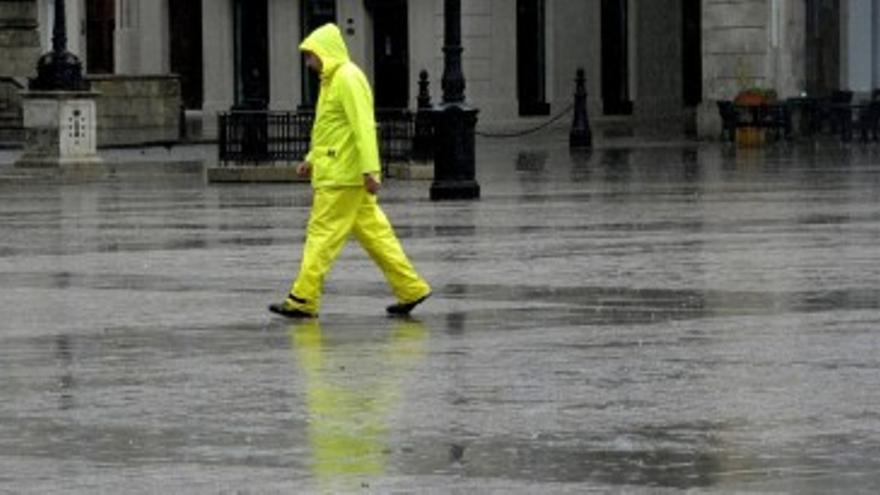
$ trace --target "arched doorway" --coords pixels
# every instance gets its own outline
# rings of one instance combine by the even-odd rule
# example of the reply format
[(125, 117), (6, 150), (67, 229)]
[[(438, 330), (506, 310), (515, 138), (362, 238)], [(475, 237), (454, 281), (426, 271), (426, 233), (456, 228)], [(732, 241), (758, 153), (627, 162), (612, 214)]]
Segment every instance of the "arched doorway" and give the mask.
[(366, 4), (371, 11), (373, 22), (373, 29), (375, 96), (375, 105), (380, 108), (406, 108), (409, 102), (408, 17), (407, 0), (372, 0)]
[(235, 73), (235, 107), (250, 109), (267, 109), (269, 101), (269, 70), (268, 9), (267, 0), (235, 0), (234, 9)]
[(629, 23), (628, 0), (602, 0), (601, 5), (601, 83), (604, 114), (612, 115), (625, 115), (632, 114), (633, 108), (629, 90)]
[(549, 115), (550, 107), (546, 100), (545, 25), (545, 0), (517, 0), (517, 88), (519, 104), (519, 114), (523, 116), (538, 115)]
[(701, 0), (682, 0), (682, 71), (683, 81), (682, 94), (683, 102), (686, 107), (695, 107), (702, 102), (702, 41), (701, 30), (702, 22), (701, 17), (702, 11)]
[(203, 101), (203, 72), (202, 15), (201, 0), (168, 0), (170, 25), (170, 49), (171, 69), (172, 73), (180, 75), (181, 81), (182, 98), (186, 109), (201, 109)]
[(86, 5), (86, 69), (89, 74), (109, 74), (114, 72), (114, 45), (115, 15), (115, 0), (87, 0)]
[(807, 92), (812, 95), (826, 95), (840, 87), (840, 6), (838, 0), (806, 0), (807, 10), (806, 73)]

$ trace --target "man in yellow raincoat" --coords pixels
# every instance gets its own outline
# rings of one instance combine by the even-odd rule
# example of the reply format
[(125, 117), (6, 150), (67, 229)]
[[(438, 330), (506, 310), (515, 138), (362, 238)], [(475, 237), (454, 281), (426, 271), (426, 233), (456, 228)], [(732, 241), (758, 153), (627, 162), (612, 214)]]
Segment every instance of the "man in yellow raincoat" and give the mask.
[(283, 303), (269, 305), (270, 311), (293, 318), (317, 317), (325, 277), (351, 234), (355, 237), (383, 272), (398, 302), (386, 307), (387, 312), (394, 315), (407, 314), (430, 295), (431, 290), (427, 282), (418, 275), (403, 250), (376, 198), (381, 178), (372, 92), (365, 75), (349, 58), (348, 51), (339, 29), (333, 24), (326, 24), (313, 32), (299, 45), (308, 66), (320, 74), (321, 83), (309, 154), (296, 170), (301, 177), (310, 177), (314, 193), (300, 271)]

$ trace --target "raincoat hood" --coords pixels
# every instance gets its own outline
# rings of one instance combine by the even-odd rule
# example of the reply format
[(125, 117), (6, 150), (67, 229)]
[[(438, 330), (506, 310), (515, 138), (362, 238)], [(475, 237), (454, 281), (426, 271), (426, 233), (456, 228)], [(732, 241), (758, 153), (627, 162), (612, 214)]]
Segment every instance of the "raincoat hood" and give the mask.
[(341, 65), (349, 61), (349, 54), (345, 43), (338, 27), (335, 24), (329, 23), (318, 28), (308, 35), (305, 39), (299, 46), (300, 51), (307, 51), (315, 54), (322, 61), (321, 77), (323, 78), (331, 74)]

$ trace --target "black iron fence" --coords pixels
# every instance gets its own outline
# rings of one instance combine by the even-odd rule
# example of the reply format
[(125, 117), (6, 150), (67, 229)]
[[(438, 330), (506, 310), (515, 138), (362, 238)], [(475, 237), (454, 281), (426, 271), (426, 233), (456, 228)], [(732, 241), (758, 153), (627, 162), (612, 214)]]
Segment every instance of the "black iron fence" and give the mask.
[[(257, 164), (284, 161), (298, 161), (303, 159), (308, 152), (311, 129), (314, 121), (314, 113), (309, 111), (291, 112), (269, 111), (233, 111), (219, 114), (219, 158), (221, 163), (248, 163)], [(378, 109), (376, 113), (379, 148), (383, 164), (394, 161), (407, 161), (413, 158), (413, 151), (416, 134), (416, 114), (406, 109)], [(430, 132), (420, 119), (419, 135), (423, 137)]]

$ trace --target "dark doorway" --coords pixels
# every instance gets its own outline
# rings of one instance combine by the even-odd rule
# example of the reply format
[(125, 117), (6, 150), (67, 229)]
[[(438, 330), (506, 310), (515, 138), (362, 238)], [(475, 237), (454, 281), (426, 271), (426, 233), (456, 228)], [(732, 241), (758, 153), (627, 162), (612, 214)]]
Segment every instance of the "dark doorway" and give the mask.
[(601, 37), (602, 93), (604, 113), (610, 115), (632, 114), (633, 105), (629, 93), (628, 16), (627, 0), (602, 0), (601, 7)]
[(234, 9), (235, 74), (235, 106), (244, 109), (266, 109), (269, 103), (268, 24), (268, 17), (267, 0), (235, 0)]
[(545, 0), (517, 0), (517, 87), (519, 106), (519, 114), (523, 116), (534, 115), (549, 115), (550, 107), (546, 100), (545, 59)]
[(202, 41), (202, 15), (201, 0), (168, 0), (170, 25), (170, 46), (171, 72), (180, 76), (183, 102), (186, 109), (201, 109), (203, 102), (203, 64)]
[(375, 100), (377, 107), (388, 108), (407, 108), (409, 103), (408, 21), (407, 0), (375, 0), (368, 3), (372, 7), (374, 54)]
[[(327, 23), (336, 22), (336, 4), (335, 0), (310, 0), (301, 2), (301, 32), (303, 38), (319, 27)], [(302, 81), (302, 102), (301, 107), (308, 108), (312, 108), (316, 105), (317, 101), (320, 84), (319, 77), (305, 65), (304, 61), (301, 61)]]
[(702, 76), (701, 23), (701, 0), (682, 0), (682, 66), (683, 82), (682, 93), (684, 105), (693, 107), (699, 105), (702, 101)]
[(86, 16), (87, 72), (93, 74), (106, 74), (114, 72), (114, 40), (115, 18), (115, 0), (87, 0), (86, 7)]
[(832, 91), (840, 89), (839, 64), (840, 36), (839, 20), (840, 8), (838, 0), (807, 0), (806, 78), (807, 90), (811, 96), (828, 96)]

